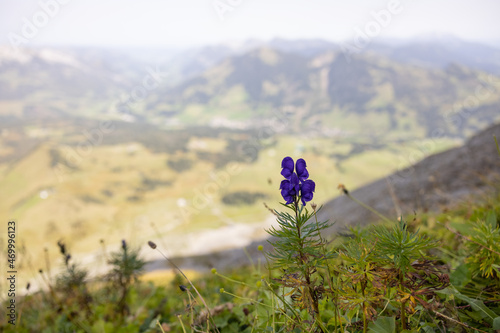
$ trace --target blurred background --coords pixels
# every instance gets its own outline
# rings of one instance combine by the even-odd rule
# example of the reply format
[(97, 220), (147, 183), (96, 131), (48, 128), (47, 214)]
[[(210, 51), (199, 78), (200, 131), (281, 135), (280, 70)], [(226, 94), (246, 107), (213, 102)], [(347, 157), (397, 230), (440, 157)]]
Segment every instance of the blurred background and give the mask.
[(432, 154), (460, 145), (470, 136), (500, 120), (500, 3), (494, 0), (464, 1), (341, 1), (185, 0), (181, 1), (55, 0), (26, 1), (0, 0), (0, 219), (5, 227), (0, 232), (5, 242), (7, 220), (17, 221), (18, 260), (24, 281), (32, 278), (45, 260), (53, 260), (58, 254), (56, 242), (63, 239), (80, 262), (92, 267), (103, 247), (118, 247), (122, 238), (139, 247), (152, 238), (164, 246), (168, 255), (185, 256), (248, 245), (250, 241), (266, 236), (263, 229), (274, 220), (262, 203), (277, 209), (279, 200), (280, 164), (283, 157), (306, 158), (311, 177), (317, 184), (314, 201), (320, 204), (338, 195), (339, 182), (353, 189), (407, 167)]

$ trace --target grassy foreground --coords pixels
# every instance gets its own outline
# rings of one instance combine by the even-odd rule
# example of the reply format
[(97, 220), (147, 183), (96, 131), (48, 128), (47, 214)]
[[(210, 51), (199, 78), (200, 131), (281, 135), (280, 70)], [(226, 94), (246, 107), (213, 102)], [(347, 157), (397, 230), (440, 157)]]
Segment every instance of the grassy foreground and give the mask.
[[(120, 250), (106, 255), (113, 268), (108, 275), (96, 280), (88, 280), (85, 271), (73, 262), (65, 244), (58, 243), (65, 270), (56, 278), (49, 280), (45, 272), (39, 272), (47, 288), (17, 298), (15, 326), (9, 323), (8, 312), (2, 311), (1, 331), (6, 332), (289, 332), (494, 332), (500, 328), (500, 196), (497, 192), (480, 204), (463, 206), (438, 214), (423, 214), (392, 222), (388, 221), (329, 240), (317, 236), (309, 245), (315, 250), (303, 259), (311, 269), (309, 283), (305, 284), (301, 269), (293, 268), (294, 255), (283, 263), (271, 259), (272, 254), (267, 254), (268, 261), (249, 260), (247, 267), (221, 273), (214, 268), (210, 274), (196, 274), (192, 281), (180, 271), (174, 276), (149, 279), (141, 278), (143, 263), (139, 253), (123, 241)], [(151, 243), (156, 252), (162, 249)], [(302, 239), (309, 241), (305, 232)]]

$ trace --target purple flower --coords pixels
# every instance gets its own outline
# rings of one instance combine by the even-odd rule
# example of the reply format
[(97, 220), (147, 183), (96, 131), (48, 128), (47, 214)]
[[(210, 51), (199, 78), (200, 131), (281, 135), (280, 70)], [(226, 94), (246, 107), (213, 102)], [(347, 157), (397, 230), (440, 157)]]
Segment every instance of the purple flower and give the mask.
[(312, 200), (313, 198), (313, 193), (315, 190), (315, 185), (314, 181), (310, 180), (305, 180), (301, 185), (301, 200), (303, 205), (305, 206), (307, 202)]
[[(309, 174), (306, 168), (306, 164), (305, 160), (301, 158), (302, 159), (297, 160), (296, 165), (296, 171), (300, 181), (302, 182), (306, 180), (309, 176)], [(293, 164), (293, 159), (292, 162)]]
[(300, 159), (295, 163), (291, 157), (285, 157), (282, 162), (282, 169), (281, 173), (285, 178), (280, 185), (281, 194), (287, 205), (288, 204), (296, 202), (297, 198), (301, 200), (303, 205), (306, 205), (306, 202), (312, 200), (315, 189), (315, 184), (312, 180), (308, 180), (309, 174), (306, 168), (306, 163), (304, 159)]
[(294, 162), (292, 158), (290, 157), (285, 157), (282, 162), (282, 169), (281, 173), (285, 178), (289, 180), (291, 176), (294, 172)]
[(282, 197), (283, 197), (287, 204), (294, 202), (295, 198), (299, 193), (300, 189), (299, 179), (295, 173), (292, 173), (290, 179), (286, 179), (281, 182), (280, 187)]

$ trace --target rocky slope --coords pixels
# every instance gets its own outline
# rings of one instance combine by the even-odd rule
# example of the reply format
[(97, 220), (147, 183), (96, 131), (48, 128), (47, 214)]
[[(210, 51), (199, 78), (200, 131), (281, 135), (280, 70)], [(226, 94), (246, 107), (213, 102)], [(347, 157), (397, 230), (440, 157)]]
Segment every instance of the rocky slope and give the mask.
[[(407, 215), (413, 212), (437, 211), (475, 198), (494, 189), (494, 185), (500, 180), (500, 157), (497, 151), (493, 136), (500, 137), (500, 123), (483, 131), (469, 139), (463, 146), (430, 156), (413, 166), (395, 173), (386, 178), (374, 182), (352, 192), (352, 196), (374, 208), (387, 217), (396, 219), (400, 214)], [(336, 221), (335, 230), (354, 224), (366, 224), (374, 221), (378, 218), (369, 211), (362, 208), (346, 196), (342, 196), (326, 203), (318, 216), (322, 219), (326, 218)]]

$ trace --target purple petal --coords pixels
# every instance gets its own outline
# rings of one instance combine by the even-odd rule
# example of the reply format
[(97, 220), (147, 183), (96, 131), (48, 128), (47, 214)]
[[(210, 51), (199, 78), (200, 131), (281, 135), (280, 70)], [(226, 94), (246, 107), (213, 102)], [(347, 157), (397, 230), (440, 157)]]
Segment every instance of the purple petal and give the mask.
[(286, 202), (287, 205), (291, 203), (295, 200), (295, 191), (292, 186), (292, 188), (285, 188), (281, 190), (281, 195)]
[(300, 188), (301, 196), (301, 200), (303, 205), (306, 205), (306, 202), (311, 201), (313, 198), (313, 193), (315, 190), (315, 183), (311, 180), (306, 180), (305, 182), (301, 184)]
[(306, 194), (303, 194), (301, 197), (302, 204), (305, 206), (306, 204), (306, 202), (311, 201), (313, 198), (313, 194), (314, 193), (310, 192)]
[(301, 181), (305, 181), (309, 176), (309, 174), (306, 168), (306, 164), (305, 160), (301, 158), (302, 159), (297, 160), (296, 165), (296, 169), (298, 176)]
[(280, 186), (280, 190), (287, 189), (285, 190), (289, 190), (291, 186), (291, 182), (289, 180), (285, 179), (286, 180), (282, 180)]
[(285, 157), (282, 161), (282, 169), (281, 173), (285, 178), (289, 179), (293, 173), (294, 171), (294, 162), (292, 158), (290, 157)]
[(301, 188), (302, 193), (311, 193), (315, 191), (315, 182), (311, 180), (307, 180), (303, 182)]
[(295, 198), (295, 196), (291, 194), (289, 190), (283, 189), (281, 192), (281, 194), (283, 198), (286, 202), (286, 204), (289, 204), (293, 202)]

